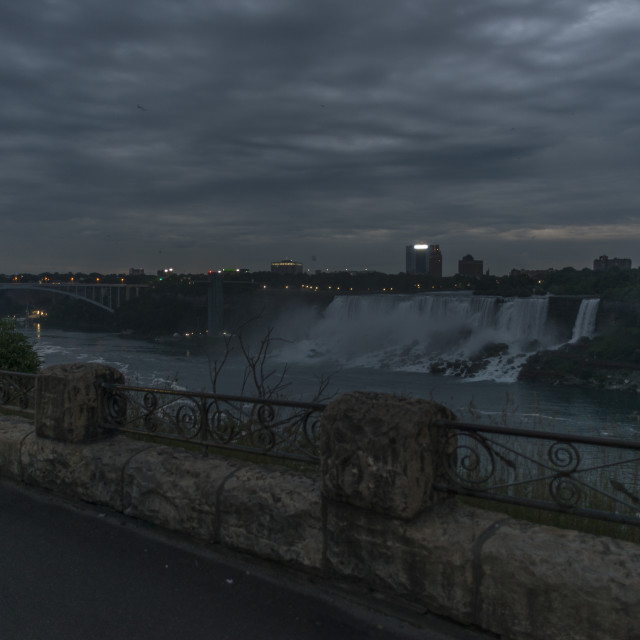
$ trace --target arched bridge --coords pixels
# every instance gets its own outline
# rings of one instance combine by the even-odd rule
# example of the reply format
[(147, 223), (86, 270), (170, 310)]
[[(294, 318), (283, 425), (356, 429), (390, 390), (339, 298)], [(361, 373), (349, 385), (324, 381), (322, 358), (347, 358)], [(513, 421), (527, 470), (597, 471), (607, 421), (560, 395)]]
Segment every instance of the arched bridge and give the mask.
[(82, 300), (113, 313), (125, 301), (139, 296), (141, 290), (145, 289), (149, 285), (131, 284), (106, 284), (97, 283), (93, 284), (81, 283), (37, 283), (8, 283), (0, 284), (0, 290), (23, 290), (48, 291)]

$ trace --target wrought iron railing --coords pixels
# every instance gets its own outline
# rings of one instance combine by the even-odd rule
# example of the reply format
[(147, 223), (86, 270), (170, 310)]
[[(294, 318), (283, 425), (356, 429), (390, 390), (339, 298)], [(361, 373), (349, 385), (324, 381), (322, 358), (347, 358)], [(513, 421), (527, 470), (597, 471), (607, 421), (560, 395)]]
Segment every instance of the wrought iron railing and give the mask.
[(0, 409), (7, 410), (28, 416), (33, 416), (35, 413), (35, 384), (36, 374), (24, 373), (2, 370), (0, 373)]
[(604, 437), (593, 437), (576, 434), (566, 434), (446, 421), (438, 426), (445, 431), (448, 445), (443, 448), (447, 451), (435, 489), (441, 491), (615, 522), (640, 526), (640, 442)]
[(320, 418), (325, 405), (272, 399), (261, 399), (238, 396), (110, 384), (103, 384), (104, 393), (103, 427), (134, 434), (150, 435), (164, 439), (199, 445), (206, 448), (228, 449), (315, 464), (319, 463), (318, 443), (320, 428)]
[[(434, 487), (436, 491), (640, 526), (640, 441), (477, 424), (451, 421), (435, 424), (447, 441), (440, 450), (445, 452)], [(104, 428), (210, 448), (235, 450), (318, 465), (319, 461), (320, 418), (326, 405), (320, 404), (123, 385), (103, 384), (103, 404), (101, 424)], [(0, 371), (0, 409), (32, 416), (35, 412), (35, 374)]]

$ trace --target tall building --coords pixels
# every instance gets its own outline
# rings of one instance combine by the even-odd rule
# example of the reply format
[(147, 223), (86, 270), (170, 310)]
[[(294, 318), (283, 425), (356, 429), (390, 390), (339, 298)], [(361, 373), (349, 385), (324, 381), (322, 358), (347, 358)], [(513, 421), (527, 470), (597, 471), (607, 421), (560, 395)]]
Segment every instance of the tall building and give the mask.
[(619, 259), (621, 258), (615, 258), (609, 259), (607, 255), (603, 255), (593, 261), (593, 270), (595, 271), (606, 270), (616, 268), (627, 270), (631, 269), (631, 259), (627, 258)]
[(429, 269), (428, 253), (429, 245), (425, 244), (406, 245), (406, 273), (411, 274), (427, 274)]
[(475, 260), (471, 254), (467, 254), (462, 259), (458, 261), (458, 274), (463, 276), (472, 277), (481, 277), (483, 274), (483, 260)]
[(303, 272), (303, 265), (289, 258), (284, 259), (276, 262), (271, 262), (271, 272), (275, 273), (286, 274), (297, 274)]
[(420, 243), (421, 244), (410, 245), (406, 246), (406, 273), (411, 274), (427, 274), (435, 278), (442, 278), (442, 254), (438, 245), (431, 245)]
[(431, 248), (429, 252), (429, 275), (434, 278), (442, 278), (442, 254), (438, 244), (434, 244)]

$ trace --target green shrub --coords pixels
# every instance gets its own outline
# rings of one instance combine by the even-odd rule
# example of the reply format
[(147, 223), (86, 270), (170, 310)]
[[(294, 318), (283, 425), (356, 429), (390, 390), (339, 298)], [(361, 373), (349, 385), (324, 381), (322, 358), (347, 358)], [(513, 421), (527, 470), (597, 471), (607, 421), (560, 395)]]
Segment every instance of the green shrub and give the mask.
[(640, 329), (636, 328), (619, 328), (595, 338), (588, 349), (586, 354), (588, 358), (626, 362), (636, 364), (640, 364)]
[(37, 372), (41, 364), (40, 358), (27, 338), (27, 337), (17, 331), (14, 324), (5, 320), (0, 320), (0, 370), (16, 371), (20, 372), (33, 373)]

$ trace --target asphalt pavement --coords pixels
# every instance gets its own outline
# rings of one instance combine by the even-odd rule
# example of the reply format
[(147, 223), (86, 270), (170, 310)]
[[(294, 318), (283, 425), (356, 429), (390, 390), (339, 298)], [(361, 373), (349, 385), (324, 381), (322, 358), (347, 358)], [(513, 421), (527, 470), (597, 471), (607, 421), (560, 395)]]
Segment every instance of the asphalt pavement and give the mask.
[(429, 615), (400, 610), (362, 594), (338, 592), (322, 580), (243, 556), (205, 547), (142, 522), (99, 507), (67, 501), (33, 489), (0, 480), (0, 640), (93, 640), (106, 639), (151, 640), (301, 639), (426, 640), (478, 639), (490, 637)]

